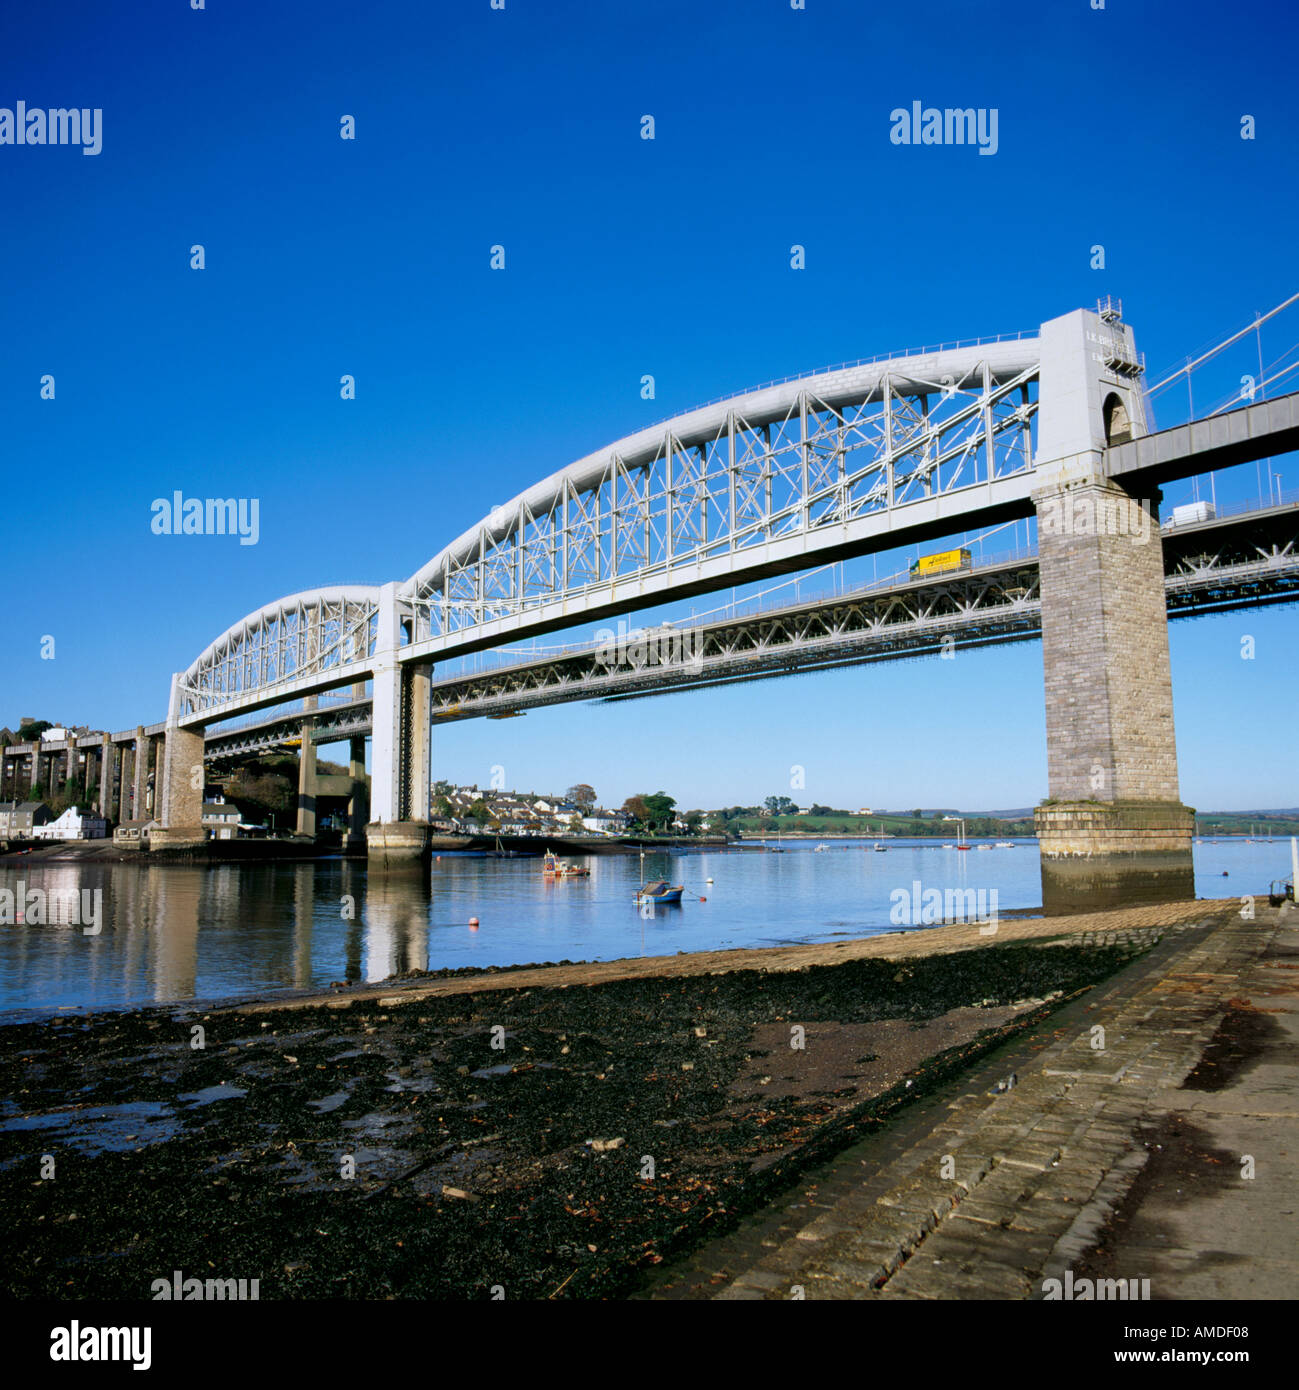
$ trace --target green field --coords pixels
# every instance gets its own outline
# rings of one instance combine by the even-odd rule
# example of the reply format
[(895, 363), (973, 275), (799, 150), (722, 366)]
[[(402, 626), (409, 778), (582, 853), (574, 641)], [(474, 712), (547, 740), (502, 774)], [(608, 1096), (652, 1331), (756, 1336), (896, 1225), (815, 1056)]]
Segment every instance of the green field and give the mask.
[[(806, 834), (810, 836), (849, 835), (868, 838), (886, 835), (897, 837), (932, 837), (953, 841), (960, 831), (957, 822), (926, 816), (918, 820), (908, 815), (886, 813), (867, 817), (852, 815), (786, 815), (766, 817), (744, 816), (726, 821), (726, 828), (747, 838), (760, 838), (776, 835)], [(994, 837), (1005, 838), (1034, 834), (1032, 820), (1002, 820), (989, 817), (966, 818), (966, 837)]]

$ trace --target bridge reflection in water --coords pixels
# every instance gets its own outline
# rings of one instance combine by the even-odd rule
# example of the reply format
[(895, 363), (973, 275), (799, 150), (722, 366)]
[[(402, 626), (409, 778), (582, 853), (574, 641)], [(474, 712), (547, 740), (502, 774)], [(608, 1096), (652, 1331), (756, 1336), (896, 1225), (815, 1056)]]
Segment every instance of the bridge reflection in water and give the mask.
[[(362, 861), (209, 867), (127, 865), (0, 868), (0, 890), (22, 881), (47, 888), (96, 886), (103, 894), (102, 931), (89, 937), (73, 926), (4, 926), (0, 931), (0, 1012), (224, 999), (329, 987), (334, 981), (379, 981), (412, 969), (468, 969), (562, 960), (596, 960), (809, 941), (831, 941), (900, 929), (893, 912), (898, 890), (959, 889), (996, 897), (998, 912), (1035, 909), (1042, 900), (1038, 856), (1030, 839), (1009, 850), (959, 853), (934, 842), (889, 841), (888, 854), (873, 854), (870, 842), (831, 843), (828, 852), (814, 853), (814, 842), (786, 846), (783, 854), (725, 851), (646, 855), (645, 873), (687, 885), (686, 903), (641, 916), (631, 898), (642, 874), (638, 856), (595, 856), (590, 879), (546, 883), (534, 860), (446, 857), (409, 874), (372, 873)], [(1213, 898), (1253, 890), (1288, 872), (1289, 845), (1235, 842), (1196, 844), (1197, 894)]]

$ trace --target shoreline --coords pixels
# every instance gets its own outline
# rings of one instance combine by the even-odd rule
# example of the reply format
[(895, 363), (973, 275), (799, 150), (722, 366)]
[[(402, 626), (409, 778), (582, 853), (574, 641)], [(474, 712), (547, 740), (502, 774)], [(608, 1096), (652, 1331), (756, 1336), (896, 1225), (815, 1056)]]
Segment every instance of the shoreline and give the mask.
[(382, 981), (307, 991), (299, 996), (280, 996), (215, 1006), (214, 1011), (256, 1013), (268, 1010), (320, 1007), (343, 1009), (356, 1002), (398, 1007), (426, 998), (540, 987), (565, 988), (647, 978), (674, 978), (748, 970), (782, 972), (868, 959), (889, 960), (950, 954), (993, 944), (1040, 942), (1072, 936), (1107, 935), (1133, 929), (1134, 914), (1140, 914), (1140, 928), (1173, 927), (1238, 906), (1238, 898), (1196, 900), (1057, 917), (1001, 917), (996, 934), (985, 935), (976, 924), (944, 924), (896, 929), (846, 940), (759, 947), (739, 947), (599, 961), (529, 963), (482, 969), (471, 967), (445, 972), (412, 972)]
[[(152, 1281), (179, 1267), (261, 1280), (262, 1298), (485, 1298), (496, 1284), (511, 1298), (623, 1297), (639, 1288), (647, 1275), (776, 1197), (812, 1163), (824, 1160), (1142, 956), (1162, 934), (1217, 918), (1237, 905), (1234, 899), (1005, 923), (993, 937), (969, 927), (933, 927), (843, 942), (522, 968), (438, 979), (420, 978), (204, 1010), (177, 1003), (124, 1013), (72, 1016), (0, 1029), (0, 1061), (6, 1084), (0, 1150), (8, 1292), (17, 1297), (147, 1299)], [(41, 1154), (53, 1155), (58, 1178), (41, 1177)]]
[[(380, 981), (357, 981), (274, 992), (240, 991), (218, 996), (191, 996), (168, 1001), (129, 1002), (114, 1006), (56, 1005), (0, 1012), (0, 1039), (8, 1028), (68, 1020), (88, 1021), (154, 1010), (172, 1016), (178, 1013), (254, 1013), (323, 1007), (341, 1011), (354, 1003), (378, 1002), (395, 1007), (424, 998), (545, 986), (560, 988), (658, 976), (671, 978), (698, 973), (723, 974), (733, 970), (797, 970), (812, 965), (831, 965), (859, 959), (899, 959), (968, 950), (993, 941), (977, 924), (940, 923), (926, 926), (894, 928), (853, 938), (757, 947), (729, 947), (656, 956), (626, 956), (603, 960), (530, 961), (503, 965), (451, 967), (388, 977)], [(1123, 930), (1120, 921), (1139, 909), (1122, 908), (1064, 917), (1046, 917), (1040, 906), (1001, 913), (995, 938), (1002, 942), (1045, 940), (1069, 934), (1103, 935)], [(1221, 911), (1237, 899), (1204, 899), (1142, 907), (1146, 926), (1173, 926), (1207, 912)]]

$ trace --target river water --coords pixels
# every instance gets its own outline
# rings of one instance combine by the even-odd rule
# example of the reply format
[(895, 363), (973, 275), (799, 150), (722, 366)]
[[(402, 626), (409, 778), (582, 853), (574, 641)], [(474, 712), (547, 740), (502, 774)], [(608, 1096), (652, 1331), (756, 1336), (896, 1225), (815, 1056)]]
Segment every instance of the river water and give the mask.
[[(874, 853), (871, 841), (785, 843), (781, 854), (731, 850), (646, 853), (643, 875), (685, 885), (683, 903), (642, 911), (632, 899), (643, 872), (637, 855), (592, 856), (590, 879), (543, 880), (540, 860), (442, 855), (423, 876), (369, 876), (364, 864), (334, 859), (307, 863), (196, 867), (135, 864), (0, 865), (0, 1021), (69, 1009), (112, 1008), (193, 999), (214, 1000), (320, 987), (344, 980), (379, 981), (401, 971), (668, 954), (681, 951), (819, 941), (897, 930), (921, 917), (930, 890), (975, 889), (979, 915), (1036, 908), (1042, 901), (1036, 840), (1018, 840), (1014, 849), (956, 852), (931, 841), (889, 840), (886, 853)], [(1290, 843), (1229, 840), (1194, 845), (1197, 897), (1266, 892), (1269, 881), (1289, 875)], [(76, 891), (82, 925), (15, 919), (3, 906), (30, 903), (33, 888), (51, 896)]]

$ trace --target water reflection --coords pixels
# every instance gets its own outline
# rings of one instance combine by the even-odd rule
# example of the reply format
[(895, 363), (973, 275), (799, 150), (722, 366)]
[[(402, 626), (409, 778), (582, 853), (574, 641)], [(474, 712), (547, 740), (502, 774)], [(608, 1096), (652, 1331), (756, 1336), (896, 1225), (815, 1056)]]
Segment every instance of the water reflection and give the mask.
[(1090, 911), (1103, 911), (1127, 905), (1190, 900), (1195, 897), (1195, 874), (1190, 851), (1183, 854), (1147, 854), (1140, 856), (1098, 856), (1076, 859), (1042, 858), (1042, 900), (1045, 914), (1051, 916)]
[(426, 873), (383, 874), (369, 877), (364, 899), (366, 934), (363, 979), (375, 981), (415, 969), (425, 970), (429, 968), (430, 902), (430, 876)]
[[(666, 954), (684, 951), (843, 938), (899, 929), (891, 911), (898, 895), (934, 889), (996, 890), (1002, 913), (1043, 904), (1043, 881), (1035, 841), (1019, 841), (1016, 848), (957, 853), (932, 842), (889, 841), (887, 853), (874, 854), (871, 842), (833, 842), (820, 854), (813, 843), (784, 844), (782, 854), (717, 851), (593, 857), (590, 879), (545, 880), (538, 861), (444, 856), (415, 874), (369, 874), (363, 862), (337, 859), (304, 863), (200, 867), (70, 863), (0, 867), (0, 890), (24, 885), (58, 892), (102, 891), (102, 930), (90, 936), (74, 925), (0, 925), (0, 1013), (204, 999), (323, 987), (336, 980), (378, 981), (403, 971)], [(1259, 892), (1289, 871), (1289, 845), (1235, 841), (1195, 845), (1196, 889), (1202, 897)], [(658, 877), (686, 886), (683, 905), (642, 917), (632, 897), (641, 882)], [(1051, 907), (1092, 907), (1096, 883), (1063, 882)], [(1165, 897), (1185, 896), (1183, 877)]]

